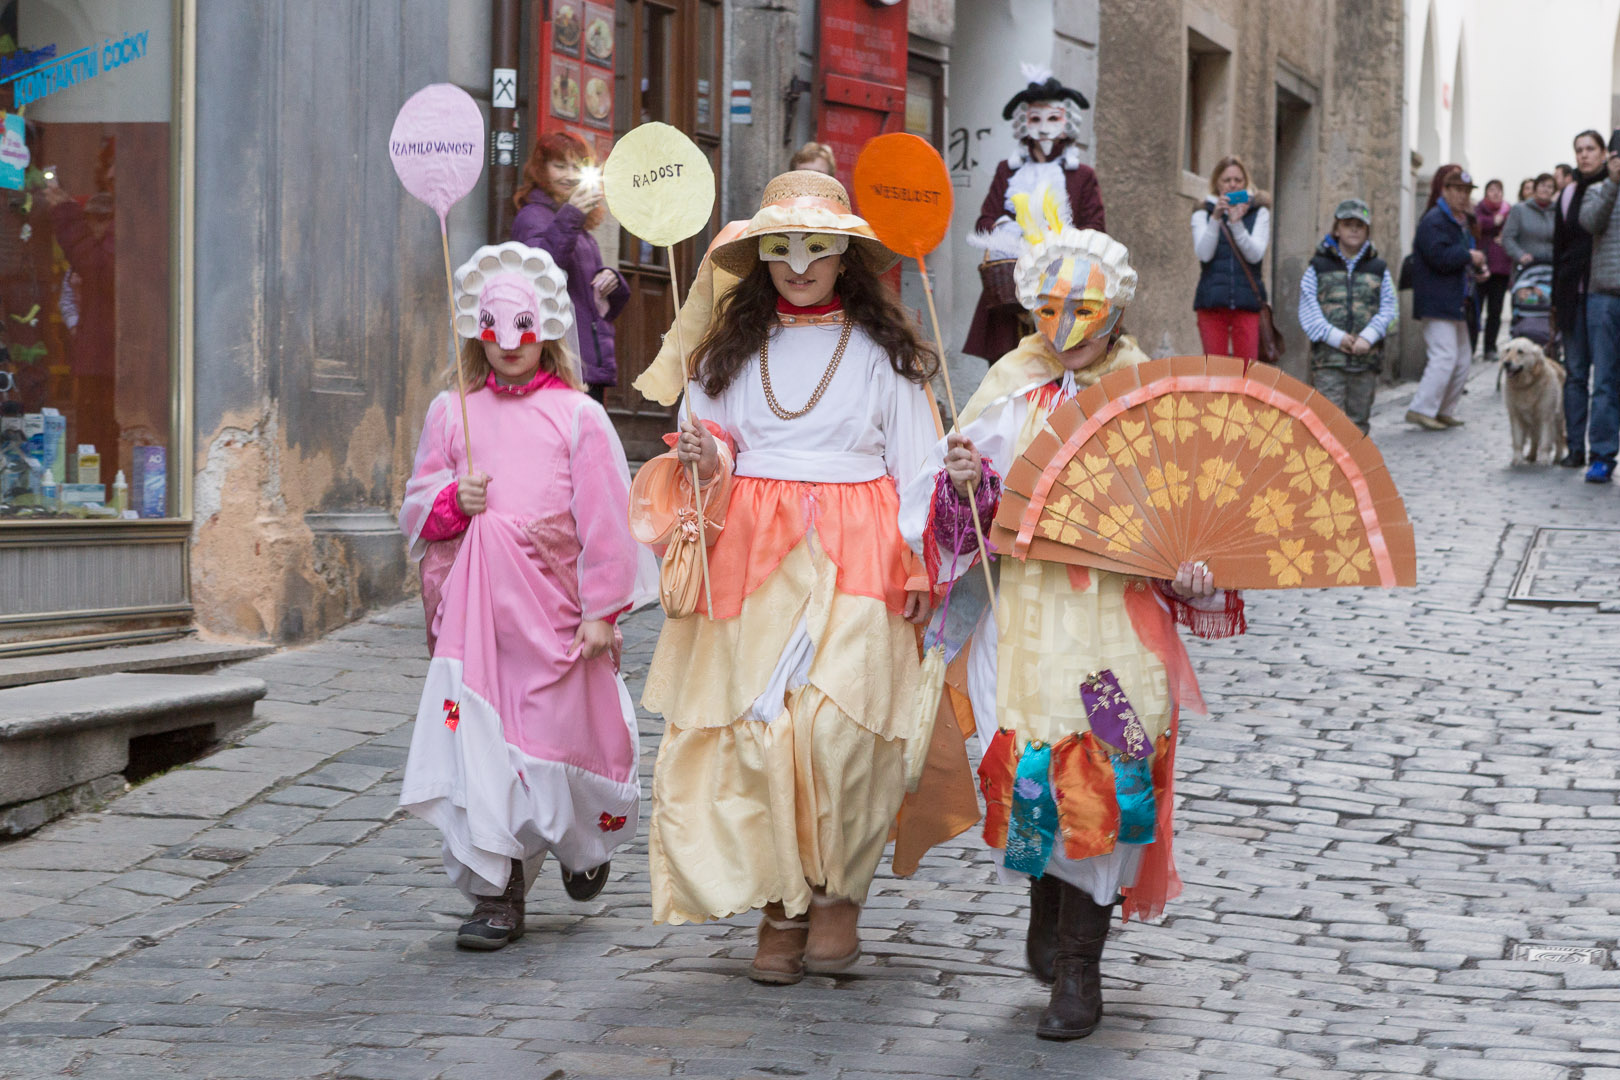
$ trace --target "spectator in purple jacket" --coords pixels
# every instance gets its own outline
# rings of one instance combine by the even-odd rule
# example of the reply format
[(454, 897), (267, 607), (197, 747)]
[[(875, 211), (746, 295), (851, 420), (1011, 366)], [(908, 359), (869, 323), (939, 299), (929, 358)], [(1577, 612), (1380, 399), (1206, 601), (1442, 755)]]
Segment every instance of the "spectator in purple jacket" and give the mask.
[[(1504, 191), (1502, 181), (1493, 178), (1485, 184), (1484, 197), (1475, 206), (1475, 229), (1477, 245), (1486, 255), (1488, 276), (1479, 283), (1477, 294), (1477, 308), (1473, 317), (1483, 322), (1483, 357), (1486, 362), (1495, 362), (1497, 341), (1500, 330), (1503, 305), (1513, 267), (1512, 261), (1500, 242), (1500, 237), (1511, 208), (1503, 199)], [(1480, 329), (1476, 324), (1476, 335)]]
[(523, 180), (514, 198), (518, 210), (511, 229), (511, 239), (546, 250), (568, 276), (568, 291), (574, 307), (583, 374), (591, 396), (602, 402), (606, 388), (617, 384), (613, 324), (629, 299), (629, 287), (618, 271), (603, 266), (600, 250), (591, 233), (605, 217), (600, 181), (581, 182), (585, 171), (594, 165), (589, 148), (577, 136), (564, 132), (553, 132), (537, 139), (525, 168)]

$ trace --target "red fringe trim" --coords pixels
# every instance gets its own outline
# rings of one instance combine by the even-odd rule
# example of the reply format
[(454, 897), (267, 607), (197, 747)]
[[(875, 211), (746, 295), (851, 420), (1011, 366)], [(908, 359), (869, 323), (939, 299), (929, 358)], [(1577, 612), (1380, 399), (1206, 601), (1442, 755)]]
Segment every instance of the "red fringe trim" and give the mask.
[(1197, 608), (1175, 594), (1166, 583), (1156, 582), (1159, 591), (1168, 602), (1174, 622), (1188, 629), (1196, 638), (1217, 639), (1245, 634), (1247, 629), (1244, 601), (1240, 592), (1233, 590), (1226, 590), (1223, 610), (1209, 611)]

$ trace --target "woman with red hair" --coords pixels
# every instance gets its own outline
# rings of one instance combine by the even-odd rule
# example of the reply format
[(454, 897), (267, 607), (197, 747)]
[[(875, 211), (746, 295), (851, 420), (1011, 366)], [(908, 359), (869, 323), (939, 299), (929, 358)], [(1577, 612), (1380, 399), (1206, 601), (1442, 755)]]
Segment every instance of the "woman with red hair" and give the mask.
[(613, 323), (629, 298), (629, 286), (617, 271), (603, 266), (600, 250), (591, 233), (605, 217), (600, 179), (584, 179), (586, 170), (594, 165), (590, 150), (580, 138), (562, 131), (540, 136), (531, 151), (515, 200), (518, 212), (512, 226), (511, 239), (547, 251), (567, 276), (569, 293), (576, 315), (583, 376), (592, 397), (601, 402), (606, 388), (617, 383)]

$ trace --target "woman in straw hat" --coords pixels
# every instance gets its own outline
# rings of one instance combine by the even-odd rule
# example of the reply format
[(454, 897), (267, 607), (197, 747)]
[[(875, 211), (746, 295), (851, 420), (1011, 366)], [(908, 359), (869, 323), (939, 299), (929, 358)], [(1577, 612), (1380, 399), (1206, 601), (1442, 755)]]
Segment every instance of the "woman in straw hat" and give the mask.
[(777, 985), (846, 968), (859, 957), (858, 916), (904, 792), (904, 745), (915, 734), (920, 665), (912, 623), (926, 619), (930, 605), (926, 574), (899, 534), (896, 478), (915, 474), (936, 437), (936, 414), (924, 387), (939, 363), (879, 274), (897, 261), (851, 208), (843, 186), (825, 174), (795, 170), (770, 182), (757, 215), (711, 251), (713, 265), (739, 279), (716, 300), (709, 324), (694, 350), (687, 406), (673, 451), (645, 466), (632, 487), (631, 518), (637, 537), (657, 547), (671, 538), (680, 509), (693, 504), (689, 467), (695, 462), (705, 500), (712, 609), (701, 596), (694, 616), (666, 621), (648, 676), (643, 704), (667, 720), (654, 777), (650, 853), (655, 921), (705, 921), (763, 907), (752, 978)]

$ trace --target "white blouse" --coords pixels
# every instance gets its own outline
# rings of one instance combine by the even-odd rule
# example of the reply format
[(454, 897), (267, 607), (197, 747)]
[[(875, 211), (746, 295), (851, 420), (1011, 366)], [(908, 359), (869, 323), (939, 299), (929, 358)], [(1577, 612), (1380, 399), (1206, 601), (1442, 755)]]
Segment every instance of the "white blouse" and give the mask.
[[(728, 431), (737, 442), (736, 476), (828, 483), (860, 483), (890, 475), (902, 484), (918, 474), (938, 437), (934, 410), (924, 388), (895, 373), (885, 352), (857, 327), (833, 376), (816, 406), (802, 417), (783, 421), (772, 412), (765, 395), (759, 355), (755, 354), (718, 398), (712, 398), (694, 383), (689, 385), (685, 407)], [(841, 322), (776, 327), (769, 340), (770, 378), (778, 405), (789, 412), (803, 408), (818, 387), (838, 345)]]

